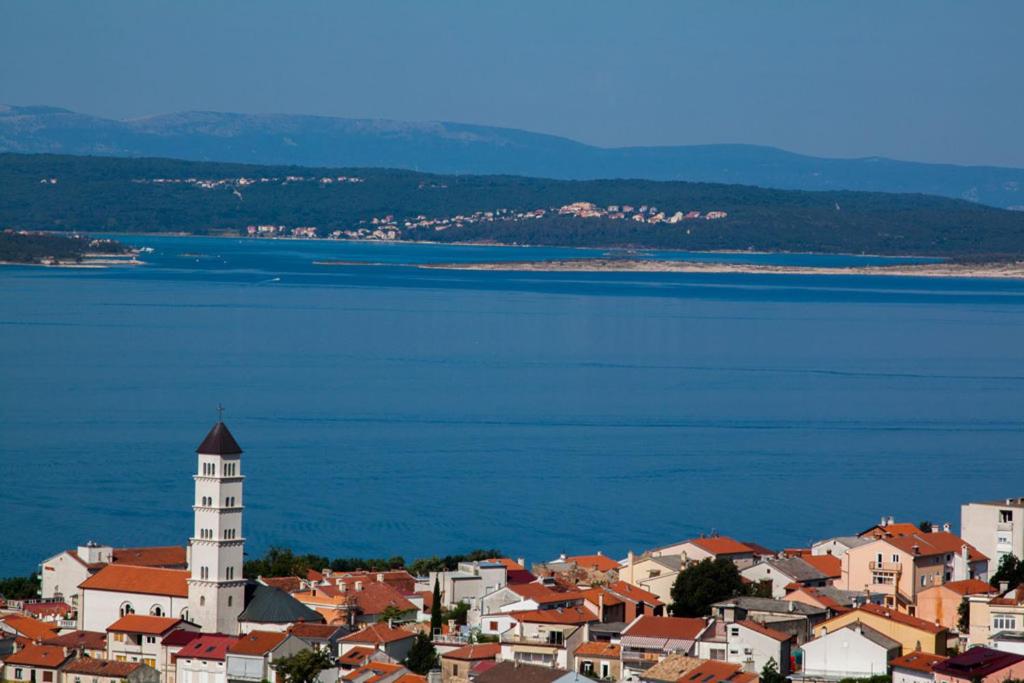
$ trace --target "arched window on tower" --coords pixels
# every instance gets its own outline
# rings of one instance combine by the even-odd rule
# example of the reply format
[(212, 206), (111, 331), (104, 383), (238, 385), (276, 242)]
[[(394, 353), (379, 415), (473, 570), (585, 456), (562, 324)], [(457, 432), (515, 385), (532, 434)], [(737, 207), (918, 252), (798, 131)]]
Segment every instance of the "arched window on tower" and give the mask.
[(164, 616), (164, 612), (160, 605), (155, 604), (151, 607), (149, 611), (150, 615), (160, 617)]
[(199, 606), (205, 606), (205, 596), (200, 596)]
[(189, 612), (187, 607), (186, 607), (181, 610), (180, 614), (180, 618), (185, 621), (189, 621)]
[(135, 613), (134, 609), (130, 602), (123, 602), (119, 610), (119, 614), (123, 617)]
[(228, 596), (227, 601), (227, 606), (230, 607), (233, 605), (233, 596)]

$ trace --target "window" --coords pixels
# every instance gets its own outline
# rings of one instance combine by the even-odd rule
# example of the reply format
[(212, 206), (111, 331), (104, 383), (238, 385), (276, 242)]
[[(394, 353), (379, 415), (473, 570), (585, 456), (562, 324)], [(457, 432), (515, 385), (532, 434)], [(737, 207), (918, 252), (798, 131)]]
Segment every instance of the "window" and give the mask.
[(999, 511), (999, 523), (1010, 523), (1013, 519), (1013, 514), (1011, 510), (1004, 509)]
[(452, 676), (454, 677), (458, 677), (459, 675), (459, 666), (458, 664), (454, 664), (452, 670)]
[(146, 640), (145, 638), (147, 644), (153, 644), (157, 641), (156, 640), (155, 636), (146, 636)]
[(150, 610), (150, 615), (160, 617), (164, 616), (164, 613), (160, 605), (153, 605)]
[(19, 668), (16, 668), (14, 672), (15, 678), (20, 680), (23, 679), (23, 669)]
[(124, 602), (119, 611), (121, 617), (136, 613), (134, 609), (130, 602)]
[(200, 606), (205, 606), (205, 596), (200, 596), (200, 603), (199, 601)]
[(895, 564), (899, 563), (900, 561), (899, 555), (895, 553), (893, 553), (891, 557), (892, 557), (892, 562)]
[(882, 572), (873, 572), (872, 577), (872, 582), (875, 584), (883, 584), (890, 585), (894, 583), (894, 575), (890, 573)]
[(114, 641), (117, 642), (123, 642), (124, 640), (124, 634), (122, 633), (115, 633), (114, 636)]
[(878, 552), (876, 556), (876, 562), (880, 565), (883, 561), (883, 556), (881, 552)]
[(1015, 615), (1005, 614), (995, 614), (993, 616), (992, 627), (994, 631), (1015, 630), (1016, 626)]
[(489, 630), (494, 631), (498, 631), (498, 622), (496, 621), (490, 621), (489, 624)]
[(230, 607), (233, 605), (233, 596), (228, 596), (227, 601), (227, 606)]
[[(581, 669), (581, 673), (588, 675), (592, 674), (593, 670), (593, 666), (592, 662), (588, 661), (583, 661)], [(457, 673), (453, 674), (457, 676)]]
[(234, 568), (232, 567), (227, 567), (226, 570), (226, 579), (228, 580), (232, 580), (234, 572), (233, 573)]

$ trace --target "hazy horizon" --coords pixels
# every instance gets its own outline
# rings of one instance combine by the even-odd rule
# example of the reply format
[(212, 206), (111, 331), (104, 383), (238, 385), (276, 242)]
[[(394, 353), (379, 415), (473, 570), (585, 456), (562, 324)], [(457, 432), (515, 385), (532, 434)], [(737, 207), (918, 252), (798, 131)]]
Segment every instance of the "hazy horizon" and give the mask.
[(731, 3), (518, 3), (514, 6), (461, 3), (304, 3), (300, 5), (135, 3), (120, 0), (95, 4), (6, 2), (0, 12), (0, 58), (19, 67), (0, 72), (0, 102), (57, 106), (108, 118), (123, 119), (193, 110), (316, 115), (408, 121), (449, 121), (551, 134), (602, 147), (731, 144), (766, 145), (808, 155), (843, 158), (881, 156), (909, 161), (1024, 167), (1024, 138), (1017, 129), (1024, 114), (1024, 90), (1014, 86), (1013, 65), (1024, 61), (1017, 29), (1024, 21), (1024, 5), (1005, 1), (981, 5), (934, 2), (786, 5), (772, 6)]

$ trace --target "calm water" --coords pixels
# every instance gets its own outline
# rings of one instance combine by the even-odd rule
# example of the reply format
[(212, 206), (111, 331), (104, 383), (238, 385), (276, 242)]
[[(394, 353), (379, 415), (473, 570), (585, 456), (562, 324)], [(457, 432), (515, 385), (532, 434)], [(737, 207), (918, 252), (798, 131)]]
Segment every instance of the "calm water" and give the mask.
[[(712, 529), (772, 546), (807, 543), (811, 538), (858, 531), (888, 513), (906, 520), (958, 521), (960, 501), (1024, 494), (1024, 283), (994, 281), (749, 275), (521, 273), (426, 271), (401, 264), (436, 261), (556, 258), (588, 254), (577, 250), (150, 238), (132, 240), (156, 247), (145, 268), (94, 271), (7, 267), (0, 269), (0, 466), (4, 536), (0, 574), (26, 573), (50, 553), (89, 539), (120, 545), (183, 543), (190, 532), (193, 450), (213, 422), (218, 401), (227, 405), (226, 420), (246, 451), (246, 533), (252, 553), (276, 543), (331, 555), (445, 554), (490, 545), (535, 562), (565, 552), (638, 550)], [(733, 260), (834, 264), (865, 262), (855, 257), (730, 255)], [(328, 267), (311, 262), (332, 259), (387, 265)]]

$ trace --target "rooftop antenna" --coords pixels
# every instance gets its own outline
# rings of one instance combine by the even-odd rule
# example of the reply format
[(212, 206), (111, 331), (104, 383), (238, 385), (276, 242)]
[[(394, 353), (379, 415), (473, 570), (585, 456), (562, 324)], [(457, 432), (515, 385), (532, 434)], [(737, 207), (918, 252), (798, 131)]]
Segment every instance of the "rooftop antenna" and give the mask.
[(218, 403), (217, 409), (218, 415), (218, 422), (223, 422), (223, 416), (224, 408), (222, 404)]

